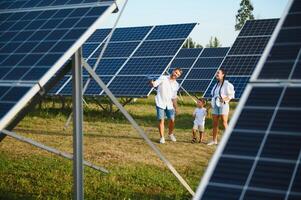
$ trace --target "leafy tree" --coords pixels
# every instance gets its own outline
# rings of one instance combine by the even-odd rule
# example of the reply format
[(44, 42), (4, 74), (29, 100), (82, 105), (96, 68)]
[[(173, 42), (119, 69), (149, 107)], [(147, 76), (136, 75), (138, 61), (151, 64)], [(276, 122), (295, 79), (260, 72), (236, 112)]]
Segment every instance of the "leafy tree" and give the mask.
[(209, 42), (210, 43), (205, 46), (209, 48), (215, 48), (223, 46), (222, 45), (220, 41), (219, 41), (217, 37), (211, 37)]
[(190, 36), (185, 42), (183, 46), (183, 48), (201, 48), (202, 46), (202, 45), (195, 42), (195, 40), (194, 42)]
[(236, 16), (236, 21), (235, 30), (241, 30), (243, 26), (247, 20), (254, 19), (254, 17), (253, 12), (254, 8), (250, 0), (241, 0), (240, 7)]

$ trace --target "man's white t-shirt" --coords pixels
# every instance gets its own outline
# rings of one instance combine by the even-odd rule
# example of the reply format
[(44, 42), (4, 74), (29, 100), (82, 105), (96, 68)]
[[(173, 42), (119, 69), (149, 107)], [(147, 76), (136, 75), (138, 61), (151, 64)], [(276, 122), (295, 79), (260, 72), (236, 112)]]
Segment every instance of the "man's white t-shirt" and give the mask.
[(205, 118), (207, 114), (207, 112), (205, 108), (196, 108), (193, 114), (195, 115), (194, 125), (201, 126), (205, 126)]
[(174, 109), (172, 101), (172, 99), (176, 99), (177, 97), (177, 92), (179, 89), (179, 85), (177, 81), (176, 80), (172, 80), (171, 81), (170, 76), (166, 75), (159, 77), (153, 84), (154, 87), (158, 87), (157, 90), (157, 94), (155, 98), (157, 108), (158, 107), (164, 109)]

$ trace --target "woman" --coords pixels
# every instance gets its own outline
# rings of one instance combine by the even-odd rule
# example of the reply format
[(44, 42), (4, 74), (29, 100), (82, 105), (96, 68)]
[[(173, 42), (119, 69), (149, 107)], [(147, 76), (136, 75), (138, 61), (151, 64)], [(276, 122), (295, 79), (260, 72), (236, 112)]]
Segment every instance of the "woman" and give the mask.
[(212, 98), (211, 103), (212, 107), (213, 125), (213, 140), (206, 145), (217, 145), (217, 135), (218, 131), (219, 119), (221, 118), (223, 123), (223, 127), (226, 129), (228, 125), (229, 103), (232, 98), (233, 100), (235, 94), (234, 87), (229, 81), (225, 80), (226, 79), (226, 75), (225, 70), (221, 69), (217, 71), (216, 76), (217, 82), (213, 88), (211, 92)]

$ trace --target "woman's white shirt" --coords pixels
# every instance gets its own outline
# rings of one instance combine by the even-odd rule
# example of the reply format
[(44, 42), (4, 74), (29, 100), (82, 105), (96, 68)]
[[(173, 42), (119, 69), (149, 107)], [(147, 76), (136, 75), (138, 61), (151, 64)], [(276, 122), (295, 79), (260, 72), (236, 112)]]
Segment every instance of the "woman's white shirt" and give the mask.
[(230, 100), (235, 98), (235, 92), (233, 84), (232, 84), (227, 80), (225, 80), (221, 89), (220, 90), (221, 85), (218, 83), (215, 84), (219, 84), (214, 86), (211, 92), (212, 97), (215, 98), (220, 96), (220, 94), (222, 98), (228, 97), (230, 99), (224, 102), (228, 103)]

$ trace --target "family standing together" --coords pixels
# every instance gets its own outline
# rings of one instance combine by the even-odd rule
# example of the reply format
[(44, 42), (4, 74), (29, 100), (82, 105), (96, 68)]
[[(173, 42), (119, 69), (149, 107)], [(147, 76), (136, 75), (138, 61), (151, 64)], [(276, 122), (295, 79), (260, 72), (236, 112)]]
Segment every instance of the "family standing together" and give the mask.
[[(160, 77), (156, 80), (152, 80), (150, 83), (152, 87), (157, 87), (157, 94), (155, 98), (159, 133), (160, 135), (160, 143), (163, 144), (165, 143), (164, 131), (164, 121), (166, 117), (168, 121), (169, 119), (168, 130), (168, 134), (171, 141), (176, 142), (176, 138), (174, 134), (175, 118), (178, 112), (177, 99), (177, 93), (180, 87), (176, 80), (181, 76), (183, 72), (180, 68), (175, 68), (170, 75), (165, 75)], [(226, 129), (228, 125), (229, 103), (231, 99), (234, 99), (235, 95), (234, 87), (226, 78), (226, 72), (222, 69), (217, 71), (215, 78), (217, 80), (211, 92), (212, 122), (213, 120), (212, 136), (212, 140), (206, 144), (209, 145), (217, 145), (218, 143), (217, 137), (218, 133), (219, 120), (221, 119), (224, 128)], [(199, 143), (204, 143), (203, 138), (205, 127), (205, 120), (207, 115), (207, 111), (205, 107), (206, 101), (202, 98), (197, 100), (197, 106), (193, 113), (194, 118), (192, 132), (192, 143), (197, 142), (197, 134), (199, 131)]]

